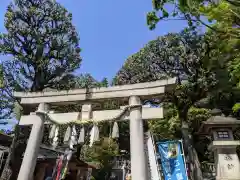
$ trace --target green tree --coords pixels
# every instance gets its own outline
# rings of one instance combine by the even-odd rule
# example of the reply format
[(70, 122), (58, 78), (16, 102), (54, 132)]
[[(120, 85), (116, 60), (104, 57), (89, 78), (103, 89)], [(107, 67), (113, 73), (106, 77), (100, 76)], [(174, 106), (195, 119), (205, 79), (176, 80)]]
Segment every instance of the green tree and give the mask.
[(11, 109), (13, 106), (14, 102), (11, 91), (12, 89), (6, 81), (5, 76), (6, 78), (6, 72), (7, 72), (3, 64), (1, 64), (0, 69), (0, 95), (1, 93), (0, 102), (0, 119), (8, 119), (10, 116), (12, 112)]
[[(216, 45), (223, 51), (229, 55), (233, 58), (230, 66), (233, 77), (239, 80), (239, 54), (238, 50), (240, 45), (240, 32), (239, 28), (240, 24), (240, 6), (239, 1), (235, 0), (219, 0), (215, 1), (201, 0), (153, 0), (153, 11), (148, 14), (147, 19), (147, 23), (150, 29), (154, 29), (159, 21), (168, 20), (186, 20), (191, 28), (195, 28), (203, 26), (207, 27), (208, 31), (212, 34), (217, 37), (217, 41)], [(169, 3), (172, 8), (169, 8)]]
[(236, 107), (236, 103), (240, 103), (239, 72), (239, 51), (236, 49), (239, 49), (240, 41), (235, 38), (231, 38), (229, 35), (225, 36), (221, 34), (212, 31), (208, 31), (205, 35), (206, 40), (207, 40), (211, 49), (210, 57), (212, 68), (212, 70), (216, 72), (216, 79), (218, 79), (218, 83), (214, 91), (212, 91), (208, 97), (208, 108), (217, 108), (221, 109), (224, 114), (227, 115), (232, 114), (230, 115), (239, 116), (239, 114), (232, 111), (232, 107)]
[(0, 48), (2, 53), (13, 57), (12, 60), (8, 60), (7, 63), (15, 66), (14, 71), (15, 69), (14, 75), (18, 77), (20, 83), (19, 83), (23, 90), (34, 91), (40, 91), (48, 87), (52, 87), (59, 83), (60, 80), (79, 67), (81, 60), (79, 53), (80, 52), (79, 43), (79, 38), (76, 30), (72, 23), (72, 15), (65, 8), (55, 1), (49, 0), (13, 0), (15, 1), (8, 6), (5, 16), (5, 27), (8, 33), (1, 33)]
[[(193, 106), (200, 100), (208, 96), (209, 93), (217, 88), (219, 84), (219, 74), (217, 70), (218, 65), (212, 64), (211, 57), (211, 47), (203, 35), (199, 35), (194, 31), (187, 32), (183, 32), (178, 34), (168, 34), (150, 42), (142, 49), (128, 59), (120, 70), (115, 78), (116, 84), (128, 84), (151, 81), (168, 77), (177, 77), (178, 81), (177, 87), (171, 92), (166, 93), (164, 101), (174, 105), (181, 125), (181, 131), (185, 146), (186, 155), (189, 155), (190, 161), (192, 163), (197, 162), (194, 156), (193, 141), (189, 135), (191, 133), (188, 120), (188, 115), (189, 109)], [(195, 179), (197, 179), (198, 173), (197, 169), (195, 173)], [(225, 81), (225, 87), (229, 83)], [(222, 74), (226, 76), (226, 73)]]
[[(164, 104), (164, 111), (165, 109), (164, 117), (162, 120), (158, 120), (148, 121), (148, 125), (150, 130), (154, 136), (156, 140), (156, 141), (174, 139), (181, 139), (181, 122), (178, 115), (177, 108), (171, 103), (166, 103), (168, 104)], [(208, 137), (199, 139), (201, 138), (195, 133), (198, 132), (202, 122), (205, 121), (211, 116), (208, 109), (201, 108), (191, 107), (188, 112), (188, 117), (189, 131), (193, 136), (193, 142), (199, 157), (200, 162), (207, 161), (213, 162), (213, 159), (209, 156), (210, 152), (208, 150), (208, 146), (210, 142), (208, 138)]]
[(61, 89), (64, 88), (68, 88), (66, 86), (73, 77), (70, 73), (77, 69), (81, 63), (79, 43), (79, 38), (76, 30), (72, 23), (72, 15), (62, 6), (53, 0), (35, 0), (25, 1), (14, 0), (8, 7), (5, 16), (5, 27), (8, 33), (0, 33), (0, 53), (13, 57), (3, 62), (4, 79), (3, 86), (1, 86), (2, 94), (1, 98), (8, 102), (7, 105), (1, 104), (5, 110), (0, 112), (5, 112), (12, 113), (13, 105), (15, 101), (12, 96), (12, 91), (41, 91), (48, 87)]
[(118, 155), (118, 145), (114, 140), (107, 137), (103, 137), (100, 141), (95, 143), (92, 147), (88, 147), (86, 144), (82, 149), (82, 159), (87, 162), (96, 166), (97, 166), (97, 171), (93, 173), (95, 180), (105, 180), (109, 179), (110, 175), (111, 175), (112, 169), (114, 162), (114, 157)]
[[(12, 58), (3, 62), (4, 80), (1, 97), (8, 101), (7, 105), (2, 107), (3, 111), (0, 113), (7, 112), (12, 115), (15, 100), (12, 95), (12, 91), (23, 91), (27, 92), (36, 91), (41, 91), (47, 88), (69, 88), (69, 83), (74, 78), (71, 74), (74, 70), (78, 68), (81, 62), (78, 33), (72, 23), (72, 15), (62, 6), (54, 0), (15, 0), (7, 7), (7, 11), (5, 15), (5, 27), (8, 32), (0, 34), (0, 52), (1, 54), (10, 56)], [(14, 155), (13, 150), (22, 143), (16, 141), (19, 137), (19, 128), (17, 124), (13, 143), (9, 155), (8, 161), (5, 169), (12, 168), (12, 171), (17, 171), (13, 166), (13, 160), (18, 157)], [(9, 179), (8, 175), (5, 172), (5, 178), (3, 173), (2, 179)], [(12, 174), (17, 177), (17, 172)]]
[(219, 4), (215, 5), (200, 6), (199, 11), (210, 21), (216, 22), (210, 27), (214, 28), (207, 33), (211, 35), (211, 37), (215, 37), (212, 42), (212, 44), (215, 44), (215, 49), (218, 49), (220, 55), (220, 51), (223, 56), (217, 61), (223, 61), (222, 64), (226, 62), (228, 63), (226, 67), (230, 74), (232, 82), (236, 83), (236, 86), (239, 87), (240, 78), (239, 74), (240, 74), (239, 70), (240, 62), (240, 54), (238, 49), (240, 48), (240, 32), (239, 28), (240, 24), (240, 8), (229, 3), (225, 1), (221, 1)]
[[(215, 1), (201, 0), (153, 0), (153, 11), (148, 13), (147, 18), (147, 22), (150, 29), (154, 29), (159, 21), (164, 20), (187, 20), (190, 27), (191, 26), (197, 26), (202, 25), (207, 27), (210, 29), (222, 34), (226, 34), (227, 33), (239, 38), (240, 36), (238, 26), (239, 28), (240, 13), (239, 9), (240, 5), (236, 0), (219, 0)], [(209, 23), (213, 22), (215, 20), (218, 26), (212, 26)], [(207, 22), (201, 17), (205, 17), (209, 22)], [(170, 6), (174, 8), (166, 8)], [(219, 25), (219, 24), (221, 24), (221, 29)]]
[(74, 88), (89, 88), (104, 87), (108, 87), (109, 84), (107, 78), (103, 78), (102, 81), (98, 81), (92, 77), (89, 73), (85, 74), (80, 74), (80, 75), (75, 77), (74, 82)]
[[(239, 95), (240, 67), (240, 55), (239, 51), (240, 45), (240, 32), (239, 28), (240, 24), (240, 4), (238, 0), (214, 0), (210, 1), (206, 0), (153, 0), (153, 11), (148, 14), (147, 19), (147, 23), (150, 29), (154, 29), (159, 21), (170, 20), (184, 20), (188, 22), (189, 27), (194, 28), (198, 28), (203, 26), (207, 27), (207, 33), (210, 38), (209, 41), (214, 51), (217, 55), (218, 59), (215, 58), (215, 63), (224, 65), (226, 67), (221, 67), (227, 69), (230, 77), (232, 78), (230, 80), (233, 84), (236, 83), (234, 93)], [(226, 101), (226, 95), (233, 97), (230, 93), (224, 93), (224, 98)], [(219, 92), (217, 92), (217, 93), (219, 97)]]

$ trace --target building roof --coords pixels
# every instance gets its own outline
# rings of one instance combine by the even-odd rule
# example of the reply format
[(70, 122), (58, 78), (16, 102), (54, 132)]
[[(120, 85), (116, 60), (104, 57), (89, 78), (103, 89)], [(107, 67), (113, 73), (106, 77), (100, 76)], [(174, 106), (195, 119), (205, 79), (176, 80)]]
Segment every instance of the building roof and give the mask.
[[(64, 153), (64, 150), (62, 149), (56, 149), (56, 150), (50, 147), (43, 145), (41, 145), (40, 148), (38, 156), (38, 162), (42, 162), (44, 161), (48, 162), (51, 161), (55, 162), (56, 160), (59, 156), (60, 155)], [(4, 151), (8, 151), (10, 146), (11, 146), (12, 139), (13, 137), (9, 135), (2, 133), (0, 133), (0, 150)], [(92, 168), (96, 168), (95, 167), (88, 164), (83, 161), (78, 159), (77, 157), (73, 156), (74, 157), (70, 161), (76, 163), (77, 166), (83, 166)]]

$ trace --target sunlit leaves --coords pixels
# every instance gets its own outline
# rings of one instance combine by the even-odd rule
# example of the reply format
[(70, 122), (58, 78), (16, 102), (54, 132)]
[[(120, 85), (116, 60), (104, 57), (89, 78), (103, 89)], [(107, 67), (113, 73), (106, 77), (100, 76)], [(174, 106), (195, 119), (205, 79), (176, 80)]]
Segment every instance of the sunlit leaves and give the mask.
[[(22, 81), (28, 83), (31, 91), (40, 91), (47, 87), (53, 86), (70, 73), (79, 67), (81, 60), (79, 53), (80, 51), (78, 34), (75, 28), (72, 24), (72, 16), (65, 8), (55, 1), (49, 0), (36, 0), (32, 1), (25, 0), (21, 1), (15, 1), (8, 6), (5, 16), (5, 26), (8, 32), (2, 35), (0, 41), (0, 48), (3, 54), (11, 55), (15, 64), (21, 69), (21, 75)], [(10, 73), (16, 73), (16, 67)]]
[(0, 53), (10, 58), (4, 59), (2, 64), (1, 73), (3, 73), (0, 80), (2, 104), (1, 105), (1, 113), (6, 114), (12, 114), (15, 100), (12, 95), (13, 91), (41, 91), (46, 88), (63, 89), (69, 89), (75, 87), (74, 76), (70, 74), (81, 64), (79, 41), (79, 37), (76, 29), (72, 24), (72, 15), (65, 8), (55, 1), (49, 0), (15, 0), (10, 3), (5, 14), (5, 20), (4, 22), (7, 33), (0, 33)]
[(238, 112), (240, 109), (240, 103), (236, 103), (233, 107), (233, 111), (236, 112)]
[[(177, 139), (181, 138), (181, 120), (179, 119), (178, 112), (177, 108), (172, 104), (170, 103), (171, 104), (166, 104), (164, 107), (165, 111), (164, 118), (160, 120), (149, 121), (148, 124), (151, 131), (157, 138), (164, 139)], [(209, 110), (203, 108), (199, 108), (191, 107), (188, 113), (188, 117), (187, 121), (188, 121), (191, 132), (197, 132), (200, 127), (202, 122), (207, 120), (211, 115), (210, 116)]]
[(205, 96), (208, 91), (217, 83), (214, 73), (210, 71), (211, 67), (211, 64), (208, 58), (209, 48), (205, 43), (202, 35), (198, 35), (194, 32), (183, 32), (179, 34), (169, 34), (150, 42), (142, 49), (137, 53), (127, 59), (127, 60), (116, 76), (115, 81), (118, 84), (128, 84), (158, 80), (168, 77), (178, 77), (178, 83), (182, 83), (182, 80), (187, 80), (187, 84), (179, 84), (176, 96), (180, 99), (176, 103), (180, 106), (191, 106), (193, 102), (198, 100)]
[(156, 14), (156, 12), (149, 12), (147, 15), (147, 24), (151, 30), (155, 29), (156, 25), (159, 21), (160, 19)]
[(87, 146), (89, 145), (84, 145), (82, 149), (82, 153), (81, 159), (85, 160), (84, 161), (89, 163), (92, 164), (97, 167), (97, 170), (92, 174), (96, 180), (101, 180), (109, 179), (110, 174), (113, 167), (113, 162), (114, 164), (113, 157), (117, 156), (119, 151), (117, 143), (112, 139), (107, 138), (109, 137), (103, 137), (105, 138), (101, 138), (100, 142), (95, 143), (92, 147)]
[(240, 89), (240, 56), (238, 57), (237, 57), (232, 61), (228, 64), (230, 65), (229, 67), (230, 73), (232, 80), (236, 82), (237, 83), (237, 87), (239, 87)]
[[(159, 21), (171, 18), (173, 19), (184, 20), (188, 21), (188, 25), (191, 27), (197, 27), (200, 25), (204, 26), (210, 29), (218, 32), (223, 34), (228, 32), (232, 36), (240, 38), (239, 31), (240, 17), (239, 6), (240, 8), (239, 2), (232, 0), (213, 1), (201, 0), (153, 0), (153, 8), (154, 10), (147, 15), (147, 23), (150, 29), (154, 29)], [(219, 27), (212, 26), (211, 22), (217, 23)], [(202, 17), (206, 18), (210, 23), (205, 22)], [(166, 6), (170, 7), (172, 8), (166, 8)], [(221, 27), (219, 26), (221, 23)]]

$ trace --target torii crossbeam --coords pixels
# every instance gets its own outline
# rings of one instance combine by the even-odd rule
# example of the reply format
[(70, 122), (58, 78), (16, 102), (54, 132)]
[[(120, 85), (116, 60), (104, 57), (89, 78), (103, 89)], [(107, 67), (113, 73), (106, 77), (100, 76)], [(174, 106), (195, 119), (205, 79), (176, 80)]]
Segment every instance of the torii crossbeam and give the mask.
[[(57, 113), (49, 113), (48, 115), (51, 119), (60, 124), (74, 121), (89, 120), (91, 119), (95, 121), (106, 121), (111, 120), (117, 117), (121, 120), (130, 120), (130, 140), (131, 162), (131, 168), (132, 180), (147, 180), (147, 176), (146, 159), (144, 149), (144, 143), (143, 120), (159, 119), (163, 119), (163, 109), (161, 108), (142, 107), (142, 101), (159, 98), (167, 91), (171, 90), (175, 86), (176, 78), (171, 79), (163, 80), (152, 82), (129, 85), (117, 86), (106, 88), (100, 88), (82, 89), (65, 91), (29, 93), (15, 92), (14, 96), (21, 99), (21, 103), (26, 113), (30, 109), (36, 109), (38, 106), (38, 111), (46, 112), (46, 111), (50, 112), (52, 106), (60, 106), (68, 104), (81, 104), (81, 112)], [(18, 180), (29, 180), (32, 178), (36, 163), (38, 153), (43, 134), (44, 124), (46, 120), (44, 115), (34, 112), (29, 115), (23, 115), (20, 120), (20, 125), (32, 125), (32, 129), (30, 135), (21, 167), (18, 177)], [(107, 100), (115, 100), (117, 99), (126, 107), (120, 107), (120, 109), (114, 110), (95, 110), (95, 104), (99, 104)], [(129, 115), (118, 116), (127, 107), (129, 111)]]

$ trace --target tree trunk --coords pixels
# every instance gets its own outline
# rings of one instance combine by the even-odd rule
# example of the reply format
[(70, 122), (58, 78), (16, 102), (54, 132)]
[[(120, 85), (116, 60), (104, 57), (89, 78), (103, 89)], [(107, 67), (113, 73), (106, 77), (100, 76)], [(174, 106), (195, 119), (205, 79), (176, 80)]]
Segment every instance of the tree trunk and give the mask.
[(191, 133), (190, 135), (189, 130), (188, 123), (186, 121), (182, 121), (182, 129), (181, 127), (183, 140), (185, 154), (189, 157), (190, 173), (192, 179), (195, 180), (203, 180), (203, 178), (200, 164), (197, 153), (194, 147), (193, 148), (193, 143)]

